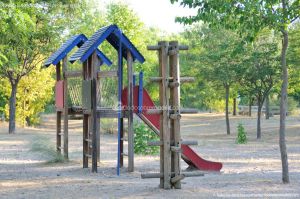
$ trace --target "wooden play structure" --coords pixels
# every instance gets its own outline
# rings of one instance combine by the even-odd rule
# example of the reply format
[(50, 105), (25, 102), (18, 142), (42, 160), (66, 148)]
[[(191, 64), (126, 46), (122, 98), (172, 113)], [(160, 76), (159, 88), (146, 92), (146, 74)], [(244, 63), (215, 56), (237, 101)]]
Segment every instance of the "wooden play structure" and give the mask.
[[(97, 172), (97, 163), (100, 159), (100, 118), (118, 118), (118, 142), (117, 175), (121, 174), (120, 169), (124, 164), (124, 155), (128, 156), (128, 172), (134, 171), (134, 143), (133, 118), (134, 113), (143, 121), (160, 137), (160, 141), (147, 143), (152, 146), (160, 146), (160, 172), (142, 174), (142, 178), (160, 178), (160, 187), (165, 189), (174, 188), (181, 188), (181, 180), (185, 177), (203, 175), (203, 172), (181, 172), (180, 158), (195, 169), (207, 171), (220, 171), (223, 164), (204, 160), (188, 146), (198, 144), (194, 141), (182, 141), (180, 133), (180, 123), (181, 115), (185, 113), (194, 113), (195, 109), (180, 109), (180, 84), (193, 81), (192, 77), (180, 77), (179, 58), (179, 50), (188, 50), (188, 46), (179, 45), (177, 41), (168, 42), (164, 41), (160, 42), (155, 46), (148, 46), (148, 50), (158, 50), (159, 68), (159, 76), (149, 80), (159, 85), (159, 108), (157, 108), (143, 85), (143, 72), (139, 76), (139, 85), (135, 85), (135, 80), (133, 64), (136, 60), (142, 64), (145, 60), (143, 56), (115, 24), (100, 29), (88, 39), (82, 34), (73, 36), (60, 47), (44, 64), (47, 68), (51, 64), (56, 66), (56, 85), (55, 89), (56, 97), (57, 127), (57, 151), (64, 154), (65, 158), (68, 158), (68, 119), (70, 115), (81, 115), (83, 120), (83, 167), (87, 169), (90, 158), (92, 162), (92, 172)], [(106, 107), (101, 107), (101, 91), (99, 83), (102, 78), (117, 78), (118, 86), (118, 108)], [(113, 63), (98, 48), (105, 40), (116, 50), (118, 57), (117, 70), (102, 70), (101, 65), (105, 64), (109, 66)], [(68, 60), (72, 63), (79, 60), (82, 64), (82, 70), (68, 71)], [(125, 140), (124, 129), (124, 121), (127, 117), (127, 128), (128, 154), (125, 154), (123, 145)], [(123, 58), (127, 64), (127, 85), (123, 88)], [(69, 78), (79, 78), (77, 85), (72, 87), (68, 86)], [(78, 50), (68, 58), (68, 54), (77, 46)], [(63, 115), (63, 133), (61, 122)]]

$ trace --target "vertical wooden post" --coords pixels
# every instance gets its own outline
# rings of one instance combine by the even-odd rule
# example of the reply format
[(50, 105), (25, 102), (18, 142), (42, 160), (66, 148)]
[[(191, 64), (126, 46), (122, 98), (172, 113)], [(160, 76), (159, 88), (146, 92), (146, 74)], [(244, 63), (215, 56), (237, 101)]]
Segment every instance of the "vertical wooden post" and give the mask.
[(91, 125), (92, 131), (92, 172), (97, 172), (97, 163), (98, 157), (97, 153), (98, 147), (99, 133), (98, 129), (97, 108), (97, 66), (99, 66), (99, 59), (95, 50), (93, 54), (92, 53), (91, 73), (92, 83), (91, 90), (92, 88), (91, 95), (91, 100), (92, 108), (91, 115), (91, 119), (92, 127)]
[(123, 167), (124, 163), (124, 154), (123, 156), (124, 152), (123, 146), (124, 144), (124, 120), (122, 117), (120, 120), (120, 128), (119, 126), (120, 130), (120, 167)]
[(159, 52), (159, 74), (162, 78), (162, 82), (161, 80), (159, 88), (160, 100), (160, 105), (163, 110), (163, 112), (160, 118), (160, 139), (163, 143), (163, 146), (161, 146), (161, 173), (163, 173), (163, 179), (161, 182), (160, 187), (163, 187), (165, 189), (170, 189), (171, 187), (171, 160), (170, 143), (169, 120), (169, 106), (168, 87), (169, 81), (168, 74), (169, 76), (168, 69), (168, 42), (164, 41), (158, 43), (161, 47), (161, 48)]
[[(174, 77), (173, 78), (173, 82), (178, 82), (180, 86), (180, 77), (179, 62), (179, 58), (178, 54), (179, 50), (178, 43), (177, 41), (172, 41), (171, 43), (170, 41), (171, 50), (174, 50), (178, 52), (175, 54), (170, 55), (169, 60), (170, 72), (170, 76)], [(180, 131), (180, 117), (176, 117), (176, 119), (172, 119), (170, 122), (170, 132), (172, 141), (174, 141), (174, 146), (180, 148), (181, 148), (181, 144), (180, 142), (181, 138)], [(171, 109), (174, 110), (174, 114), (180, 114), (180, 88), (179, 86), (177, 87), (171, 87), (170, 90), (170, 99)], [(175, 176), (173, 177), (179, 176), (181, 168), (180, 167), (180, 153), (174, 152), (173, 151), (171, 156), (172, 166), (172, 172), (174, 172)], [(173, 184), (174, 188), (179, 189), (181, 188), (181, 182), (180, 180)]]
[[(86, 141), (89, 139), (89, 115), (87, 114), (83, 114), (83, 168), (88, 168), (88, 156), (86, 155), (89, 155), (89, 142)], [(87, 79), (88, 69), (88, 60), (83, 63), (83, 80), (85, 80)]]
[[(56, 148), (58, 153), (61, 153), (61, 114), (62, 114), (61, 110), (56, 110)], [(56, 66), (56, 81), (62, 80), (61, 79), (61, 71), (60, 62), (58, 62), (58, 64)]]
[(133, 77), (133, 59), (130, 51), (128, 49), (127, 54), (127, 67), (128, 87), (128, 170), (129, 172), (133, 172), (134, 170), (134, 140), (133, 121)]
[[(100, 71), (100, 66), (101, 65), (97, 66), (96, 74), (96, 78), (97, 94), (96, 93), (97, 97), (97, 103), (96, 105), (100, 107), (101, 107), (101, 82), (99, 78), (98, 79), (97, 71)], [(100, 161), (100, 118), (97, 118), (97, 136), (98, 134), (97, 143), (97, 159), (99, 163)]]
[(63, 65), (64, 83), (63, 85), (64, 89), (63, 88), (64, 96), (64, 129), (64, 156), (67, 160), (68, 158), (68, 83), (67, 78), (65, 74), (67, 71), (67, 57), (66, 55), (63, 59)]

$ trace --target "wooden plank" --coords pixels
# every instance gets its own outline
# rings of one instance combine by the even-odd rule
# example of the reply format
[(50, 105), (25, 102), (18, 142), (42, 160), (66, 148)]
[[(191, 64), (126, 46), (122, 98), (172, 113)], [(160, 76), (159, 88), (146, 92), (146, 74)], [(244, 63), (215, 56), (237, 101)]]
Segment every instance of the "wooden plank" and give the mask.
[[(64, 105), (64, 158), (68, 159), (68, 81), (66, 77), (64, 77), (63, 91)], [(66, 55), (63, 59), (63, 71), (64, 75), (65, 73), (68, 69), (67, 63), (68, 65), (68, 59)]]
[(130, 51), (128, 49), (127, 54), (127, 68), (128, 88), (128, 94), (127, 98), (128, 102), (128, 170), (129, 172), (133, 172), (134, 170), (134, 139), (133, 120), (133, 75), (133, 58)]
[(97, 77), (100, 78), (114, 77), (118, 77), (118, 72), (116, 71), (98, 71), (97, 73)]

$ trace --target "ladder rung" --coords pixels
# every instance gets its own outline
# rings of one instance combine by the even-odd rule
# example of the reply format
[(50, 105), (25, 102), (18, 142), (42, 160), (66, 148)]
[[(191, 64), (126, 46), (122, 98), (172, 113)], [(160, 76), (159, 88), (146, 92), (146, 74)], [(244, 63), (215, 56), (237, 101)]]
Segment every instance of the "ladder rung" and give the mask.
[(128, 139), (126, 138), (121, 138), (122, 141), (128, 141)]
[(93, 142), (92, 141), (91, 139), (85, 139), (85, 141), (89, 142)]
[(126, 153), (121, 153), (122, 156), (128, 156), (128, 154)]
[(62, 133), (57, 134), (60, 136), (65, 135)]
[(86, 157), (91, 158), (92, 158), (92, 155), (88, 154), (84, 154)]

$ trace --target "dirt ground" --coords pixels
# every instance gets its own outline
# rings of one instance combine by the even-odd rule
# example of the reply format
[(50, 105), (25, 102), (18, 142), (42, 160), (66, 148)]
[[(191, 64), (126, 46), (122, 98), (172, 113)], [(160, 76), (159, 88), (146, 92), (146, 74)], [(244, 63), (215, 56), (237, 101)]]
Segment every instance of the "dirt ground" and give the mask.
[[(203, 177), (197, 177), (185, 178), (182, 183), (182, 190), (163, 190), (158, 188), (159, 179), (141, 179), (140, 174), (144, 172), (154, 172), (159, 170), (159, 156), (135, 156), (135, 172), (127, 173), (125, 168), (121, 170), (121, 176), (116, 176), (117, 139), (116, 135), (101, 135), (101, 162), (98, 169), (98, 173), (91, 173), (89, 169), (82, 169), (82, 144), (81, 121), (70, 121), (69, 143), (70, 163), (45, 163), (49, 160), (42, 154), (31, 151), (31, 143), (40, 136), (48, 137), (55, 146), (55, 121), (49, 117), (46, 124), (38, 128), (18, 128), (15, 135), (7, 135), (7, 123), (0, 123), (0, 198), (62, 198), (66, 199), (73, 198), (187, 198), (300, 198), (300, 117), (287, 117), (287, 143), (291, 184), (286, 185), (281, 183), (281, 166), (278, 139), (279, 118), (276, 116), (262, 122), (262, 137), (261, 141), (256, 141), (256, 118), (252, 118), (239, 116), (231, 118), (231, 135), (226, 135), (224, 116), (219, 114), (200, 113), (200, 114), (184, 116), (182, 122), (182, 138), (189, 140), (198, 140), (199, 145), (193, 147), (204, 159), (223, 162), (223, 168), (221, 174), (208, 174)], [(247, 131), (249, 140), (247, 144), (239, 145), (235, 143), (237, 123), (242, 123)], [(182, 170), (188, 166), (182, 161)]]

